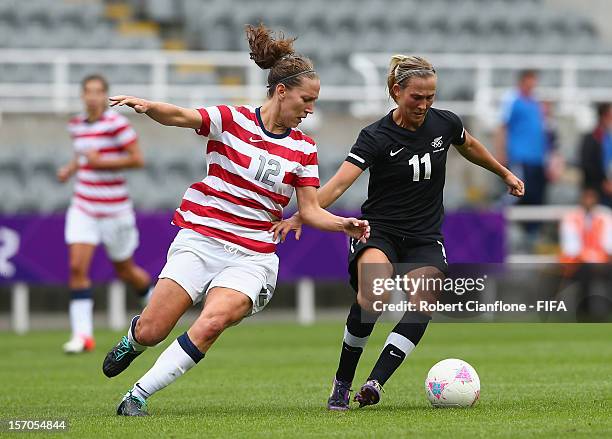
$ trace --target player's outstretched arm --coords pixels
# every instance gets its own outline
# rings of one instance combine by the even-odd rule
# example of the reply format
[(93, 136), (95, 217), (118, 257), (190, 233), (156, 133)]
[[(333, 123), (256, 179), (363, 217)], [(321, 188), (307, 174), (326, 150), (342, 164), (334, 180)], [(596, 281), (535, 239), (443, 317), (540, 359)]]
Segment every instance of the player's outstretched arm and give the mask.
[(524, 183), (509, 170), (497, 161), (482, 143), (472, 136), (466, 130), (465, 134), (466, 138), (464, 145), (455, 145), (456, 149), (467, 159), (471, 162), (480, 166), (498, 175), (504, 182), (507, 185), (509, 193), (520, 198), (524, 195)]
[[(363, 171), (358, 167), (351, 163), (344, 161), (334, 176), (322, 187), (317, 192), (317, 197), (319, 205), (324, 209), (332, 204), (350, 187)], [(290, 218), (274, 224), (270, 231), (274, 233), (275, 241), (280, 234), (281, 241), (285, 240), (288, 233), (293, 230), (295, 233), (296, 240), (300, 240), (301, 232), (302, 219), (299, 211)]]
[(319, 205), (324, 209), (333, 204), (356, 180), (364, 170), (349, 162), (345, 161), (341, 165), (335, 175), (322, 187), (318, 190), (317, 195)]
[(126, 154), (122, 157), (112, 158), (104, 158), (98, 151), (92, 151), (86, 154), (87, 162), (88, 166), (94, 169), (107, 170), (113, 170), (139, 168), (144, 167), (144, 159), (138, 141), (134, 141), (123, 148)]
[(57, 174), (58, 181), (63, 183), (70, 179), (71, 176), (75, 174), (78, 168), (78, 162), (76, 156), (70, 162), (58, 169)]
[(188, 109), (167, 103), (151, 101), (131, 96), (121, 95), (109, 97), (112, 106), (120, 106), (124, 105), (132, 108), (138, 113), (143, 113), (159, 123), (165, 125), (197, 129), (201, 127), (202, 123), (202, 119), (200, 113), (194, 109)]
[(355, 218), (348, 218), (336, 216), (321, 208), (317, 199), (317, 193), (315, 187), (297, 187), (296, 191), (298, 202), (298, 207), (301, 218), (304, 223), (319, 229), (328, 231), (343, 232), (355, 239), (365, 242), (370, 234), (370, 227), (367, 220), (359, 220)]

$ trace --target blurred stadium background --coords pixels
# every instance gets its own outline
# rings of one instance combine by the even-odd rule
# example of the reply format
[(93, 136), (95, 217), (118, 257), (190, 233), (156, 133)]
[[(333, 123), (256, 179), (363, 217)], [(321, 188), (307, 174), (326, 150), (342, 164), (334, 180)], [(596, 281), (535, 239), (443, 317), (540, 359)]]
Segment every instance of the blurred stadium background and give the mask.
[[(352, 0), (295, 2), (287, 0), (0, 0), (0, 229), (22, 217), (63, 218), (73, 187), (56, 182), (56, 169), (71, 158), (72, 148), (65, 126), (70, 115), (81, 110), (79, 82), (86, 74), (101, 73), (111, 81), (111, 94), (130, 94), (192, 107), (225, 103), (261, 103), (265, 98), (265, 74), (249, 59), (243, 25), (260, 22), (298, 38), (295, 48), (313, 59), (323, 84), (316, 114), (300, 127), (318, 141), (321, 181), (327, 181), (343, 160), (361, 128), (380, 117), (392, 105), (385, 93), (385, 71), (391, 53), (421, 54), (431, 59), (439, 74), (439, 92), (435, 106), (450, 109), (461, 115), (467, 128), (489, 146), (499, 119), (499, 99), (515, 84), (517, 71), (531, 67), (541, 72), (537, 96), (553, 103), (560, 150), (567, 164), (563, 176), (548, 188), (548, 207), (533, 209), (501, 206), (502, 187), (492, 176), (470, 164), (453, 151), (449, 155), (445, 203), (448, 212), (500, 215), (503, 233), (479, 240), (503, 251), (503, 259), (524, 262), (555, 260), (557, 251), (556, 222), (566, 206), (576, 204), (580, 182), (576, 166), (579, 137), (594, 124), (593, 102), (612, 101), (612, 29), (606, 19), (612, 15), (612, 3), (601, 0), (465, 0)], [(186, 187), (205, 173), (201, 138), (186, 130), (162, 127), (142, 116), (126, 113), (139, 135), (147, 167), (129, 174), (131, 195), (140, 213), (168, 214), (177, 206)], [(23, 316), (26, 309), (34, 313), (30, 321), (13, 321), (19, 330), (57, 325), (67, 327), (68, 289), (53, 276), (31, 283), (19, 283), (19, 276), (5, 270), (0, 275), (0, 329), (10, 329), (10, 314)], [(327, 309), (351, 303), (351, 294), (342, 277), (309, 275), (303, 282), (296, 270), (281, 282), (267, 315), (286, 311), (292, 316), (300, 302), (301, 322), (312, 321), (312, 303), (320, 316)], [(121, 285), (117, 285), (107, 301), (107, 280), (96, 288), (96, 310), (124, 310)], [(366, 175), (333, 206), (344, 211), (357, 211), (367, 192)], [(535, 245), (527, 245), (518, 222), (533, 218), (550, 221)], [(0, 253), (10, 265), (8, 234), (0, 233)], [(306, 249), (300, 266), (308, 273), (308, 261), (325, 248)], [(163, 260), (167, 247), (146, 250)], [(127, 308), (137, 308), (136, 298), (127, 295)], [(111, 320), (111, 326), (122, 327), (124, 320)], [(147, 243), (147, 234), (141, 231), (141, 243)], [(345, 264), (344, 255), (339, 255), (337, 264)]]

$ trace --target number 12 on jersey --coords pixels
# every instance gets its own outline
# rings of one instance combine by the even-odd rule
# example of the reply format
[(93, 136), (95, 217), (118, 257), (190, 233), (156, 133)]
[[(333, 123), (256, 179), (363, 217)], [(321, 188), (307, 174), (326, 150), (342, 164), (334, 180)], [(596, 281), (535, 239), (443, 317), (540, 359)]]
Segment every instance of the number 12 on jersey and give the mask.
[(420, 163), (424, 163), (425, 170), (423, 178), (425, 180), (429, 180), (431, 177), (431, 162), (430, 153), (426, 153), (424, 156), (419, 159), (419, 156), (415, 153), (408, 162), (413, 168), (413, 181), (420, 181)]
[[(255, 179), (264, 183), (270, 186), (274, 186), (274, 181), (269, 180), (269, 176), (279, 176), (281, 169), (281, 164), (278, 160), (272, 159), (266, 160), (266, 157), (260, 154), (259, 159), (260, 162), (258, 170), (256, 174)], [(264, 171), (267, 163), (268, 168)]]

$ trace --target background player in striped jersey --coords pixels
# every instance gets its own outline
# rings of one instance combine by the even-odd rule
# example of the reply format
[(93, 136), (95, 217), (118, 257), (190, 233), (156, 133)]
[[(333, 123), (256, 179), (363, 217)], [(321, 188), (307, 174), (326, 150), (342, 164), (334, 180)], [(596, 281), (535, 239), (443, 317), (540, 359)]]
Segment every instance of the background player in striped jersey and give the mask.
[[(345, 410), (349, 408), (350, 390), (360, 356), (380, 314), (373, 304), (385, 298), (373, 292), (373, 280), (406, 274), (415, 279), (443, 278), (448, 267), (440, 228), (443, 220), (443, 191), (445, 180), (447, 152), (452, 144), (468, 160), (498, 175), (514, 196), (524, 196), (524, 184), (495, 159), (479, 141), (466, 132), (459, 117), (450, 111), (431, 108), (436, 92), (437, 76), (432, 64), (423, 58), (398, 55), (392, 58), (387, 80), (388, 90), (397, 107), (379, 120), (362, 130), (346, 159), (332, 179), (319, 190), (318, 198), (322, 207), (329, 206), (344, 193), (365, 169), (370, 171), (368, 198), (362, 206), (363, 218), (369, 220), (373, 233), (367, 243), (350, 242), (349, 269), (351, 285), (357, 293), (357, 299), (350, 309), (346, 324), (340, 359), (328, 404), (329, 410)], [(377, 362), (355, 399), (362, 406), (378, 403), (382, 386), (419, 342), (427, 327), (431, 313), (407, 311), (388, 337)], [(292, 228), (299, 238), (300, 220), (299, 214), (273, 227), (283, 240)], [(411, 303), (436, 299), (436, 292), (420, 288), (415, 291), (408, 291)], [(402, 263), (403, 267), (391, 266)]]
[(72, 118), (68, 125), (75, 151), (74, 159), (58, 171), (58, 180), (65, 182), (76, 173), (75, 191), (66, 217), (65, 240), (69, 247), (69, 285), (72, 296), (69, 309), (72, 337), (64, 346), (64, 352), (75, 353), (92, 350), (95, 344), (93, 337), (93, 302), (89, 269), (96, 246), (102, 242), (119, 278), (131, 285), (141, 297), (145, 297), (150, 288), (151, 280), (149, 274), (134, 263), (132, 256), (138, 245), (138, 233), (135, 223), (135, 217), (122, 170), (143, 167), (143, 161), (136, 134), (125, 117), (108, 108), (108, 84), (104, 77), (95, 74), (83, 79), (81, 96), (85, 109), (84, 113)]
[(103, 365), (103, 372), (110, 377), (120, 374), (145, 348), (163, 341), (186, 310), (206, 297), (203, 310), (193, 325), (161, 354), (155, 364), (124, 397), (117, 410), (118, 415), (141, 416), (146, 414), (145, 400), (178, 378), (202, 359), (210, 347), (226, 328), (263, 309), (272, 297), (278, 272), (278, 258), (275, 254), (276, 240), (270, 230), (274, 222), (282, 219), (282, 210), (296, 191), (300, 211), (306, 223), (323, 230), (344, 232), (356, 240), (365, 241), (370, 234), (367, 221), (335, 216), (322, 209), (317, 200), (316, 189), (319, 185), (316, 147), (314, 141), (296, 128), (304, 118), (313, 113), (321, 84), (310, 60), (293, 52), (293, 39), (273, 39), (271, 31), (260, 25), (246, 27), (252, 58), (262, 69), (268, 69), (268, 100), (260, 107), (219, 105), (195, 110), (127, 96), (111, 97), (114, 104), (129, 106), (162, 124), (195, 129), (197, 133), (208, 138), (206, 146), (207, 176), (187, 189), (172, 221), (181, 228), (169, 250), (167, 262), (161, 273), (150, 302), (140, 315), (133, 319), (127, 334), (108, 354)]

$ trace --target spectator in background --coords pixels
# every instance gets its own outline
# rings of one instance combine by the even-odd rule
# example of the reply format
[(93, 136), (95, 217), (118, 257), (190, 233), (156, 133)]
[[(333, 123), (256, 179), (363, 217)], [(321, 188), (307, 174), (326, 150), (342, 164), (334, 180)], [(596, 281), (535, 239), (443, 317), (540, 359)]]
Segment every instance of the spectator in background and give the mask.
[[(582, 191), (579, 208), (566, 213), (561, 221), (559, 234), (560, 238), (561, 254), (560, 261), (565, 264), (564, 275), (578, 281), (580, 285), (578, 307), (578, 315), (587, 315), (593, 312), (591, 288), (594, 280), (599, 279), (604, 282), (606, 286), (605, 290), (609, 292), (611, 276), (609, 264), (612, 260), (612, 211), (606, 207), (598, 205), (599, 198), (597, 191), (592, 188), (587, 188)], [(599, 312), (608, 312), (603, 306), (598, 305)]]
[[(525, 70), (519, 74), (518, 87), (507, 95), (504, 100), (501, 113), (502, 122), (497, 133), (495, 141), (499, 161), (510, 169), (525, 184), (525, 196), (517, 200), (518, 204), (527, 205), (539, 205), (544, 204), (546, 185), (547, 181), (546, 170), (549, 142), (544, 112), (541, 104), (535, 98), (533, 93), (537, 83), (537, 72), (533, 70)], [(540, 225), (536, 223), (526, 223), (525, 228), (529, 236), (530, 244), (534, 241)]]
[(582, 141), (580, 152), (580, 165), (583, 176), (583, 187), (593, 189), (598, 193), (602, 204), (612, 208), (612, 104), (608, 103), (599, 103), (596, 108), (598, 119), (595, 129), (590, 133), (585, 135)]
[(545, 168), (549, 138), (547, 134), (545, 115), (541, 104), (535, 98), (533, 93), (537, 83), (537, 72), (530, 70), (520, 72), (517, 89), (509, 93), (504, 100), (501, 115), (502, 121), (496, 137), (496, 144), (499, 158), (501, 163), (508, 164), (513, 173), (523, 180), (525, 184), (525, 196), (517, 201), (521, 204), (532, 205), (543, 204), (546, 185), (546, 173)]

